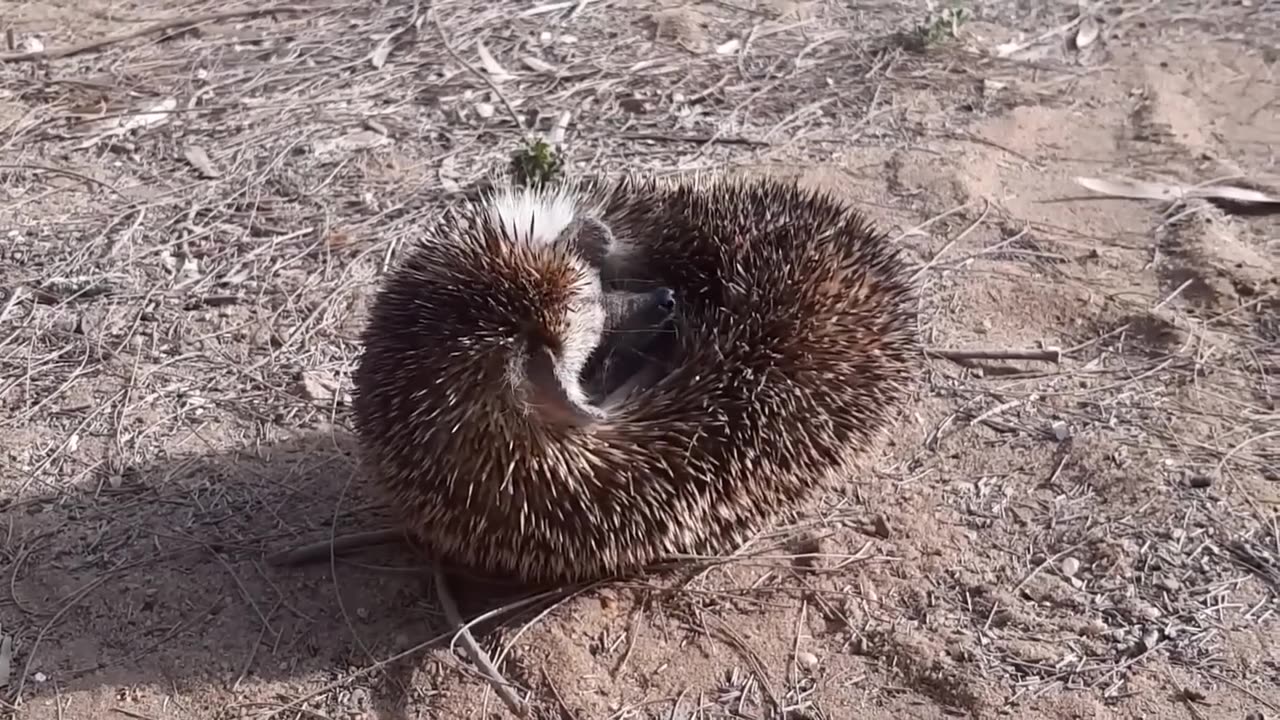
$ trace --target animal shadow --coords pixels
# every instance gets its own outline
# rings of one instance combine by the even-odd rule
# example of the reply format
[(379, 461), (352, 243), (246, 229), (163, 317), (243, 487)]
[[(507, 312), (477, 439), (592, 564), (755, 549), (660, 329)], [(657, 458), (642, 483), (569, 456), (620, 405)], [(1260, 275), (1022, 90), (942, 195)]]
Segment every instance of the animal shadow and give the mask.
[[(94, 476), (76, 492), (53, 494), (0, 507), (12, 521), (8, 539), (10, 604), (0, 604), (0, 631), (13, 638), (11, 675), (4, 700), (29, 705), (77, 691), (103, 697), (136, 686), (223, 691), (267, 709), (290, 702), (281, 689), (296, 697), (321, 689), (328, 680), (354, 669), (368, 667), (449, 631), (432, 591), (430, 566), (404, 543), (392, 543), (297, 566), (277, 566), (266, 560), (271, 554), (338, 535), (384, 528), (392, 524), (388, 511), (357, 470), (352, 437), (345, 433), (315, 433), (291, 440), (222, 454), (184, 457), (161, 464)], [(374, 686), (358, 698), (380, 717), (410, 717), (415, 670), (429, 662), (417, 653), (369, 675)], [(537, 589), (460, 578), (452, 583), (465, 620)], [(523, 613), (476, 625), (477, 635), (517, 620)]]

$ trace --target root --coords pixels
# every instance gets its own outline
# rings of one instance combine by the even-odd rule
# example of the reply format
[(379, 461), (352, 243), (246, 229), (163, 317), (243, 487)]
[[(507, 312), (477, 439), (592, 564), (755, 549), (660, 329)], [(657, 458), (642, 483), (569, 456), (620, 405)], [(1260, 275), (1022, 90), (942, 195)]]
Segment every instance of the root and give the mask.
[(403, 533), (397, 529), (386, 529), (339, 536), (273, 554), (266, 559), (268, 563), (274, 565), (301, 565), (328, 559), (331, 554), (335, 556), (365, 548), (396, 543), (404, 541)]
[(441, 563), (433, 562), (435, 589), (446, 618), (459, 640), (499, 697), (515, 716), (522, 718), (527, 716), (526, 706), (514, 693), (511, 685), (495, 667), (487, 652), (479, 645), (462, 619), (443, 572)]

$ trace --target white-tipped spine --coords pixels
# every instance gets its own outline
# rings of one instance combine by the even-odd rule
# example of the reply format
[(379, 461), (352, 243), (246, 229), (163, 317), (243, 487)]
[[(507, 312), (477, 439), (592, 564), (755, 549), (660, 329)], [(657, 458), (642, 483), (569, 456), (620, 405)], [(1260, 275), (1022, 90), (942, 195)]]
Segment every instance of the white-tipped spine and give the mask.
[(534, 244), (550, 244), (577, 218), (580, 200), (574, 191), (561, 187), (550, 189), (538, 189), (505, 187), (489, 198), (489, 217), (492, 222), (504, 229), (508, 237), (516, 241)]

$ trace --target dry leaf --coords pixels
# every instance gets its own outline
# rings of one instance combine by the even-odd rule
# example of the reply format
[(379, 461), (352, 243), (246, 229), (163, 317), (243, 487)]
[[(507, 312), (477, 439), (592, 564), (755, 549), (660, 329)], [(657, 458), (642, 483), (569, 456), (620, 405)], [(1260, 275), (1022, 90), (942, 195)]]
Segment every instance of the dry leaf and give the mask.
[(522, 61), (526, 66), (535, 71), (549, 73), (555, 74), (558, 70), (556, 66), (533, 56), (522, 56)]
[(1250, 189), (1226, 185), (1210, 185), (1197, 187), (1187, 188), (1188, 197), (1195, 197), (1235, 201), (1237, 202), (1271, 204), (1280, 204), (1280, 197), (1269, 195)]
[(1246, 188), (1227, 185), (1188, 186), (1126, 179), (1109, 180), (1078, 177), (1074, 180), (1080, 185), (1096, 192), (1115, 197), (1156, 200), (1170, 202), (1190, 198), (1216, 199), (1247, 203), (1280, 204), (1280, 198)]
[(997, 57), (1006, 58), (1023, 49), (1030, 44), (1018, 41), (1011, 41), (999, 44), (995, 48)]
[(555, 123), (552, 129), (550, 138), (552, 145), (559, 145), (563, 144), (566, 133), (572, 117), (572, 113), (568, 110), (564, 110), (558, 115)]
[(735, 38), (716, 47), (715, 52), (721, 55), (726, 55), (734, 53), (739, 49), (741, 45), (740, 41)]
[(317, 156), (337, 152), (347, 152), (378, 147), (390, 143), (391, 139), (373, 130), (359, 130), (338, 138), (314, 141), (312, 147)]
[(456, 180), (458, 174), (456, 170), (457, 155), (451, 155), (443, 159), (438, 170), (438, 175), (442, 186), (447, 192), (454, 193), (462, 192), (462, 187)]
[(350, 400), (348, 393), (341, 391), (338, 379), (328, 372), (307, 370), (302, 372), (298, 385), (298, 389), (303, 397), (315, 404), (323, 406), (331, 406), (335, 400), (342, 405)]
[(1087, 189), (1110, 196), (1134, 199), (1144, 199), (1170, 201), (1180, 199), (1183, 195), (1176, 186), (1159, 183), (1125, 179), (1111, 180), (1077, 177), (1076, 182)]
[(520, 13), (522, 17), (534, 16), (568, 8), (576, 4), (572, 1), (566, 1), (564, 2), (558, 2), (536, 6)]
[(38, 37), (25, 37), (19, 44), (19, 48), (22, 52), (34, 54), (43, 52), (46, 49), (44, 44)]
[(1081, 21), (1074, 39), (1075, 46), (1078, 50), (1086, 48), (1090, 45), (1098, 38), (1100, 31), (1097, 21), (1091, 16), (1085, 16)]
[(668, 61), (665, 59), (646, 59), (635, 63), (627, 69), (627, 73), (635, 73), (655, 67), (662, 66)]
[(75, 149), (85, 149), (95, 144), (103, 138), (125, 134), (134, 129), (160, 126), (168, 122), (177, 106), (177, 101), (173, 98), (166, 98), (141, 112), (103, 120), (93, 126), (101, 131), (76, 145)]
[(208, 179), (215, 179), (220, 177), (220, 173), (213, 167), (212, 163), (205, 150), (199, 146), (187, 146), (184, 151), (184, 158), (190, 164), (204, 177)]
[(124, 131), (140, 128), (160, 125), (169, 121), (172, 116), (172, 111), (178, 106), (175, 98), (166, 98), (145, 111), (123, 118), (121, 125)]
[(391, 37), (387, 37), (382, 40), (369, 56), (370, 62), (375, 69), (381, 69), (386, 62), (391, 51)]
[(489, 52), (483, 43), (477, 42), (477, 50), (482, 65), (489, 74), (492, 75), (495, 82), (500, 82), (513, 77), (496, 60)]
[(13, 647), (12, 636), (6, 634), (0, 637), (0, 687), (7, 687), (11, 676), (13, 653)]
[(1080, 24), (1086, 18), (1078, 17), (1051, 29), (1030, 40), (1022, 41), (1011, 41), (997, 45), (995, 49), (998, 57), (1004, 58), (1009, 57), (1032, 46), (1068, 32)]

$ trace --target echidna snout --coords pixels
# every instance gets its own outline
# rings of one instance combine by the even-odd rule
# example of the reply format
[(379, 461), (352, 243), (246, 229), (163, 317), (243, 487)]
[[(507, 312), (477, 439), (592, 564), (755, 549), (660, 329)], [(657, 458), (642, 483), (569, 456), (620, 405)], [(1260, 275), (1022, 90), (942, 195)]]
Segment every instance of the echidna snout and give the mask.
[(613, 399), (619, 399), (635, 388), (650, 384), (661, 375), (662, 361), (669, 356), (674, 338), (674, 319), (677, 303), (675, 291), (667, 287), (659, 287), (648, 291), (615, 290), (605, 294), (606, 324), (604, 336), (583, 372), (583, 382), (592, 401), (607, 410)]

